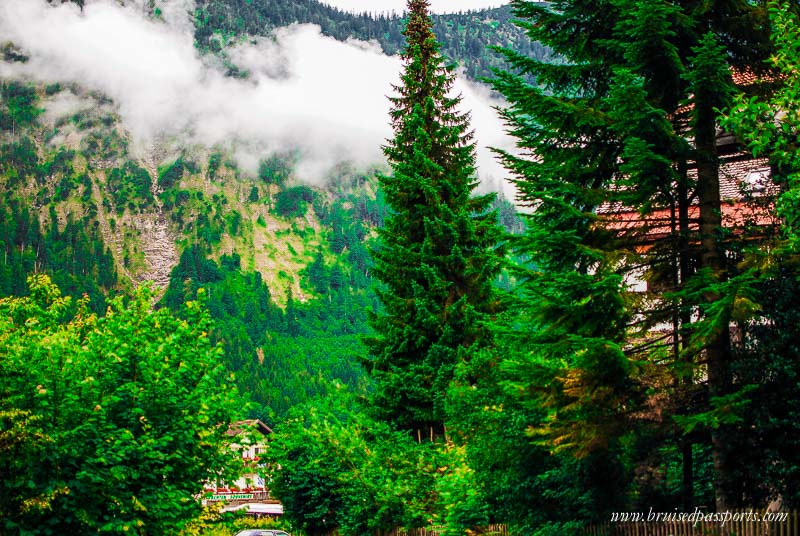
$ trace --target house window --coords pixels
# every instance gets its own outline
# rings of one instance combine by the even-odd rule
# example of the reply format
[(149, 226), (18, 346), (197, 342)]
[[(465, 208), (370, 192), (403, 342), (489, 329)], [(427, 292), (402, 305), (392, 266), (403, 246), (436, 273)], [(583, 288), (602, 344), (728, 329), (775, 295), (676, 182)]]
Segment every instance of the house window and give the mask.
[(756, 169), (750, 171), (745, 178), (744, 182), (746, 187), (753, 193), (764, 193), (767, 189), (770, 179), (770, 172), (769, 168), (762, 168)]

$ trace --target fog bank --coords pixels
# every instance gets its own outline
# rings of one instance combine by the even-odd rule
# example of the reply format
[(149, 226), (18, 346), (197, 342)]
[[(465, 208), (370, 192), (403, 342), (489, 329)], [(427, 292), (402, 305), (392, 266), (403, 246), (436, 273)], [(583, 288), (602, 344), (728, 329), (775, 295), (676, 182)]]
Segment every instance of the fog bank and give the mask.
[[(124, 124), (136, 143), (147, 145), (153, 139), (165, 137), (180, 139), (187, 144), (219, 145), (233, 151), (242, 166), (252, 171), (259, 159), (274, 151), (298, 150), (300, 157), (297, 173), (302, 180), (319, 184), (332, 167), (345, 160), (358, 167), (385, 162), (380, 147), (391, 134), (388, 121), (391, 86), (399, 80), (400, 59), (384, 55), (377, 44), (354, 41), (343, 43), (322, 35), (315, 25), (296, 25), (276, 30), (271, 37), (241, 44), (228, 52), (234, 63), (249, 73), (248, 79), (226, 77), (213, 58), (201, 58), (193, 45), (190, 0), (162, 1), (163, 21), (143, 17), (141, 6), (122, 7), (111, 0), (88, 1), (82, 13), (74, 3), (50, 6), (43, 0), (3, 0), (0, 4), (0, 36), (15, 43), (30, 59), (25, 63), (0, 63), (0, 77), (24, 76), (40, 82), (76, 83), (111, 97)], [(455, 90), (463, 95), (463, 110), (471, 112), (479, 150), (479, 173), (496, 181), (505, 174), (485, 146), (511, 146), (485, 89), (458, 79)]]

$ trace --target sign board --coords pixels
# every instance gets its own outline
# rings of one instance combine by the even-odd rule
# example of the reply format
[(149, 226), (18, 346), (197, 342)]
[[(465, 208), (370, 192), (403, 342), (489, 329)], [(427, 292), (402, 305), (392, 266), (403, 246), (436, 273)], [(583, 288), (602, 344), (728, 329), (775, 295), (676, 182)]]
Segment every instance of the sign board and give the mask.
[(254, 499), (254, 493), (223, 493), (219, 494), (208, 495), (203, 498), (208, 501), (218, 501), (241, 500), (250, 500)]

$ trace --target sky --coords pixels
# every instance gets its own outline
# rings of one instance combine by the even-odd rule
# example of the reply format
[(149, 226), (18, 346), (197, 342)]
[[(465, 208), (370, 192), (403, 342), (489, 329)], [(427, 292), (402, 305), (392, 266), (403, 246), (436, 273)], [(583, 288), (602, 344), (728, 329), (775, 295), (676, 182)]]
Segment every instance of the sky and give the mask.
[[(78, 82), (82, 87), (105, 94), (113, 100), (123, 124), (138, 147), (151, 147), (156, 139), (189, 146), (226, 147), (245, 170), (256, 171), (259, 160), (275, 152), (299, 151), (298, 178), (313, 184), (321, 184), (333, 168), (345, 161), (359, 168), (385, 163), (381, 147), (392, 134), (388, 121), (389, 99), (402, 67), (399, 58), (386, 56), (377, 44), (352, 40), (344, 43), (322, 35), (315, 25), (296, 25), (276, 30), (272, 39), (260, 38), (228, 50), (230, 60), (251, 74), (247, 80), (225, 77), (223, 67), (211, 57), (200, 57), (193, 45), (192, 27), (187, 15), (193, 5), (192, 0), (163, 0), (166, 22), (147, 19), (135, 5), (124, 7), (114, 0), (89, 0), (82, 14), (73, 3), (51, 6), (44, 0), (1, 0), (0, 5), (0, 35), (16, 44), (30, 59), (25, 63), (0, 63), (0, 77), (25, 77), (38, 82)], [(454, 89), (463, 96), (462, 109), (471, 113), (478, 144), (479, 173), (492, 190), (504, 172), (487, 146), (509, 148), (511, 144), (493, 107), (497, 105), (484, 87), (459, 78)], [(60, 95), (53, 102), (49, 117), (70, 115), (82, 106), (77, 95)]]
[[(358, 13), (368, 12), (373, 13), (392, 12), (401, 13), (405, 10), (406, 0), (320, 0), (324, 3), (343, 10)], [(509, 3), (509, 0), (430, 0), (431, 11), (435, 13), (451, 13), (497, 7)]]

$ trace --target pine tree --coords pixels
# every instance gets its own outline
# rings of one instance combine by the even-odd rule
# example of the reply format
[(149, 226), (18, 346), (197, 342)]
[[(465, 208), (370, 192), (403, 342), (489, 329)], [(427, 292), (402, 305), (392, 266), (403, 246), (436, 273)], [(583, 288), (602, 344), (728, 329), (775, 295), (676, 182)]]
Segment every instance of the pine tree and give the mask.
[(475, 149), (467, 115), (457, 110), (461, 98), (449, 96), (454, 80), (453, 68), (446, 64), (432, 30), (427, 0), (408, 0), (409, 17), (405, 31), (408, 44), (402, 55), (405, 65), (390, 115), (395, 136), (384, 149), (394, 173), (379, 179), (392, 213), (379, 233), (381, 244), (372, 251), (375, 264), (371, 272), (383, 284), (377, 291), (384, 309), (371, 317), (376, 336), (366, 341), (370, 350), (370, 366), (376, 385), (373, 402), (378, 416), (419, 437), (433, 438), (444, 433), (446, 418), (446, 394), (458, 362), (467, 358), (469, 348), (487, 344), (491, 337), (483, 322), (500, 307), (493, 286), (503, 253), (499, 244), (502, 234), (494, 212), (489, 210), (493, 195), (471, 196), (478, 183), (475, 177)]
[[(515, 309), (517, 329), (507, 335), (511, 358), (506, 361), (511, 379), (532, 396), (532, 405), (545, 407), (550, 417), (533, 424), (555, 450), (573, 452), (583, 457), (594, 451), (609, 448), (625, 427), (621, 409), (628, 406), (630, 365), (623, 349), (630, 314), (625, 305), (623, 280), (617, 270), (617, 241), (599, 222), (597, 208), (611, 200), (613, 184), (619, 173), (618, 164), (624, 151), (610, 118), (609, 93), (615, 74), (606, 63), (622, 63), (622, 50), (607, 49), (607, 56), (598, 55), (597, 41), (612, 42), (614, 23), (620, 14), (613, 2), (600, 2), (590, 20), (581, 18), (585, 5), (561, 1), (553, 10), (542, 4), (516, 3), (519, 13), (532, 19), (531, 36), (545, 41), (568, 62), (552, 66), (508, 51), (508, 57), (521, 71), (534, 72), (541, 88), (530, 87), (521, 76), (499, 72), (495, 87), (507, 96), (512, 106), (503, 113), (523, 148), (537, 155), (533, 159), (504, 154), (505, 165), (517, 176), (518, 200), (531, 208), (526, 235), (518, 242), (518, 252), (530, 259), (535, 269), (522, 268), (522, 299)], [(626, 80), (631, 95), (635, 95), (635, 80)], [(551, 31), (559, 25), (564, 32)]]
[(739, 315), (738, 324), (742, 339), (749, 342), (735, 353), (730, 372), (741, 384), (751, 386), (742, 420), (729, 428), (721, 439), (729, 444), (729, 450), (738, 453), (730, 465), (736, 485), (730, 494), (748, 499), (750, 504), (764, 504), (777, 494), (782, 497), (784, 506), (800, 504), (800, 461), (796, 438), (800, 437), (800, 370), (796, 367), (800, 334), (800, 311), (794, 298), (798, 292), (798, 256), (800, 209), (800, 117), (792, 112), (800, 98), (800, 7), (792, 2), (770, 1), (770, 15), (775, 52), (770, 61), (777, 71), (763, 84), (772, 91), (738, 95), (723, 128), (731, 129), (757, 157), (767, 157), (771, 163), (773, 187), (781, 192), (775, 200), (775, 212), (780, 224), (779, 231), (769, 238), (769, 246), (744, 252), (744, 270), (732, 284), (748, 283), (747, 294), (740, 292), (739, 302), (747, 306), (747, 315)]
[[(721, 221), (716, 123), (732, 89), (730, 69), (760, 66), (765, 50), (763, 11), (757, 3), (639, 0), (632, 2), (563, 0), (547, 3), (519, 1), (512, 2), (531, 38), (549, 46), (562, 61), (548, 64), (512, 51), (503, 51), (518, 75), (499, 72), (495, 86), (510, 102), (504, 116), (528, 156), (503, 155), (507, 167), (516, 174), (520, 199), (533, 210), (520, 250), (531, 258), (536, 269), (522, 268), (524, 300), (518, 310), (529, 319), (509, 335), (509, 372), (532, 406), (541, 405), (549, 411), (546, 419), (532, 424), (554, 451), (565, 450), (581, 455), (608, 449), (639, 427), (639, 436), (675, 437), (679, 430), (659, 429), (648, 413), (654, 391), (664, 396), (689, 389), (698, 367), (707, 367), (709, 383), (697, 398), (727, 395), (733, 388), (727, 368), (730, 360), (729, 315), (714, 315), (724, 298), (717, 288), (729, 277)], [(623, 282), (644, 277), (674, 292), (670, 298), (654, 291), (642, 295), (628, 292)], [(716, 463), (718, 500), (730, 475), (723, 463)], [(615, 213), (620, 207), (639, 216), (635, 225), (620, 225)], [(697, 329), (688, 312), (698, 311), (715, 325)], [(699, 208), (699, 221), (690, 226), (689, 211), (693, 198)], [(712, 446), (715, 462), (724, 460), (723, 446), (715, 440)], [(672, 332), (655, 336), (652, 327), (670, 323)], [(691, 495), (691, 473), (685, 473), (684, 489)], [(525, 82), (527, 74), (536, 77), (536, 87)], [(654, 229), (667, 237), (653, 241)], [(683, 402), (672, 400), (670, 410)], [(683, 465), (693, 465), (689, 455)]]

